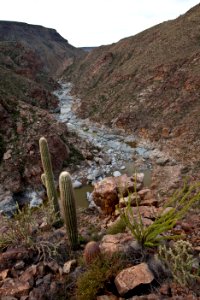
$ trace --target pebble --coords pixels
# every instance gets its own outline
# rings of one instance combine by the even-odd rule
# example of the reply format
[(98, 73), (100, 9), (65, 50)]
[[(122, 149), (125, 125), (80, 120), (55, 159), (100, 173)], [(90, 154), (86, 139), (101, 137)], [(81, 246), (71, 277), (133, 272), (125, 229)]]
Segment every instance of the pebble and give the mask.
[(122, 174), (118, 171), (114, 171), (116, 172), (113, 172), (113, 176), (116, 177), (122, 176), (120, 175)]
[(73, 188), (78, 188), (82, 187), (82, 183), (80, 181), (76, 180), (73, 182)]

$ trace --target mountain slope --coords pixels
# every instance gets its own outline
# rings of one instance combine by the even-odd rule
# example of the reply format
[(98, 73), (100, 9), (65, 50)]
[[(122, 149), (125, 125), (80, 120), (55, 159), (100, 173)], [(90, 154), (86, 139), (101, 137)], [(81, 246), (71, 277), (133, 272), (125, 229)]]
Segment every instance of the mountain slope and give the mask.
[(73, 62), (74, 58), (80, 56), (84, 53), (83, 51), (74, 47), (67, 42), (56, 30), (43, 27), (44, 26), (32, 25), (28, 24), (19, 22), (5, 21), (0, 21), (0, 41), (13, 42), (19, 42), (25, 46), (30, 48), (40, 56), (43, 66), (44, 71), (53, 75), (59, 75), (64, 69)]
[(65, 73), (67, 79), (75, 83), (74, 92), (82, 99), (76, 113), (85, 118), (90, 118), (101, 123), (105, 123), (111, 126), (118, 126), (130, 132), (149, 138), (154, 141), (159, 141), (171, 150), (176, 157), (180, 159), (180, 153), (184, 159), (200, 161), (199, 153), (200, 129), (200, 54), (200, 3), (186, 13), (175, 20), (162, 23), (132, 37), (126, 38), (115, 44), (96, 48), (83, 59), (68, 68)]
[[(14, 192), (20, 192), (28, 185), (41, 185), (40, 175), (42, 171), (38, 146), (38, 141), (41, 136), (45, 136), (49, 143), (55, 174), (58, 174), (69, 159), (69, 149), (74, 149), (73, 141), (76, 137), (70, 135), (65, 125), (59, 124), (49, 112), (51, 112), (58, 108), (58, 99), (51, 93), (60, 86), (50, 77), (56, 73), (47, 70), (49, 66), (45, 64), (44, 56), (25, 44), (23, 37), (21, 41), (5, 41), (0, 40), (0, 201), (6, 199), (3, 190), (8, 190)], [(54, 56), (54, 50), (49, 50), (49, 56)], [(75, 152), (80, 150), (80, 142)], [(56, 61), (55, 66), (59, 67)], [(71, 53), (76, 57), (76, 48), (75, 54)]]

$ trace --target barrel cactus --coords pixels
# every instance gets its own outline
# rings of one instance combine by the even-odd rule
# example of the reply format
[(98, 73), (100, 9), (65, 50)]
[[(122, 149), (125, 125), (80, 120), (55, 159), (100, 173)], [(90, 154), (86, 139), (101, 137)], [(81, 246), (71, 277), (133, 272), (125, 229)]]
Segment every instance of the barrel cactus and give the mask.
[(88, 243), (87, 243), (84, 250), (83, 257), (86, 264), (91, 264), (96, 258), (100, 256), (100, 250), (99, 243), (95, 242), (96, 241), (92, 241)]
[(51, 201), (53, 204), (55, 212), (59, 215), (59, 210), (58, 197), (55, 185), (54, 180), (50, 155), (47, 140), (43, 137), (41, 137), (39, 141), (39, 143), (41, 158), (44, 171), (44, 174), (42, 174), (42, 179), (43, 185), (45, 182), (46, 191), (47, 189), (47, 194), (49, 201)]
[(75, 201), (74, 192), (70, 175), (69, 173), (65, 171), (60, 174), (59, 181), (60, 197), (63, 210), (64, 221), (65, 223), (69, 241), (71, 249), (76, 250), (78, 246), (78, 236), (77, 223), (76, 208)]

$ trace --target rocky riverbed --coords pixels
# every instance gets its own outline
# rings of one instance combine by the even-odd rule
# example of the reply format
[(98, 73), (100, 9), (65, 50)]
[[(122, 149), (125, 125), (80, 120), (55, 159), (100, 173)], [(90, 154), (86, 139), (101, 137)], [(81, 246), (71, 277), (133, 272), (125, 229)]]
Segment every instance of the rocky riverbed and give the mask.
[[(81, 100), (71, 95), (72, 83), (60, 82), (60, 88), (53, 93), (59, 98), (59, 107), (56, 113), (52, 115), (60, 122), (66, 124), (69, 131), (80, 138), (80, 145), (85, 142), (92, 146), (88, 152), (84, 156), (85, 160), (84, 164), (76, 165), (76, 170), (72, 175), (78, 207), (85, 208), (88, 206), (88, 201), (94, 184), (99, 181), (108, 176), (119, 176), (123, 174), (132, 175), (135, 171), (144, 173), (144, 185), (148, 187), (151, 183), (153, 164), (157, 166), (156, 173), (159, 173), (158, 167), (167, 165), (170, 169), (168, 173), (171, 178), (171, 167), (177, 163), (174, 160), (158, 149), (158, 147), (146, 140), (137, 139), (134, 135), (128, 135), (123, 130), (115, 128), (109, 128), (103, 125), (92, 122), (88, 119), (81, 119), (77, 117), (75, 111)], [(13, 198), (12, 193), (6, 194), (0, 192), (0, 211), (11, 213), (16, 209), (16, 201), (23, 204), (26, 201), (30, 202), (32, 206), (40, 205), (41, 201), (41, 194), (31, 190), (29, 190), (24, 193), (20, 194)]]
[[(86, 191), (91, 191), (91, 186), (105, 177), (110, 175), (116, 177), (125, 174), (132, 175), (136, 170), (144, 173), (144, 184), (149, 187), (151, 180), (152, 162), (156, 162), (157, 165), (164, 165), (167, 163), (172, 165), (176, 163), (171, 159), (167, 155), (156, 149), (154, 145), (144, 140), (139, 140), (133, 135), (128, 135), (123, 130), (114, 128), (109, 128), (103, 125), (92, 122), (88, 119), (79, 119), (75, 113), (75, 109), (79, 106), (81, 100), (71, 95), (72, 83), (60, 82), (61, 88), (53, 93), (58, 97), (60, 104), (60, 111), (54, 115), (60, 122), (65, 123), (70, 131), (76, 133), (82, 140), (86, 140), (95, 147), (91, 156), (87, 159), (88, 166), (83, 169), (82, 167), (73, 174), (74, 187), (80, 189), (76, 192), (79, 199), (78, 205), (82, 207), (88, 206), (85, 197)], [(81, 185), (84, 181), (88, 185)]]

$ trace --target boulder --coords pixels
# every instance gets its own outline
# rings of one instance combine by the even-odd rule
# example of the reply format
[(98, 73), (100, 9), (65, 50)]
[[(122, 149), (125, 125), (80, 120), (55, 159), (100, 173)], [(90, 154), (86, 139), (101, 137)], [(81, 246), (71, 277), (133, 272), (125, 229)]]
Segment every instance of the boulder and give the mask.
[(141, 263), (141, 264), (131, 267), (127, 268), (123, 270), (116, 276), (115, 280), (115, 284), (120, 295), (123, 296), (130, 291), (142, 284), (150, 284), (154, 279), (154, 277), (147, 264), (145, 263)]
[(109, 177), (95, 184), (93, 193), (92, 194), (93, 199), (96, 205), (101, 208), (101, 210), (107, 214), (108, 214), (112, 213), (115, 209), (115, 205), (118, 204), (119, 199), (118, 198), (117, 187), (115, 179), (113, 177)]
[(101, 252), (106, 254), (111, 255), (117, 252), (127, 252), (129, 248), (130, 248), (133, 241), (133, 237), (131, 233), (117, 233), (119, 234), (111, 235), (105, 235), (102, 239), (99, 246), (101, 251)]
[(92, 194), (93, 199), (96, 205), (101, 208), (101, 209), (104, 213), (109, 214), (113, 213), (115, 211), (115, 207), (119, 202), (120, 197), (124, 197), (128, 196), (128, 194), (135, 191), (136, 188), (136, 190), (140, 190), (142, 186), (142, 182), (136, 182), (134, 177), (128, 177), (125, 173), (124, 175), (116, 177), (107, 177), (102, 180), (94, 185), (94, 190)]

